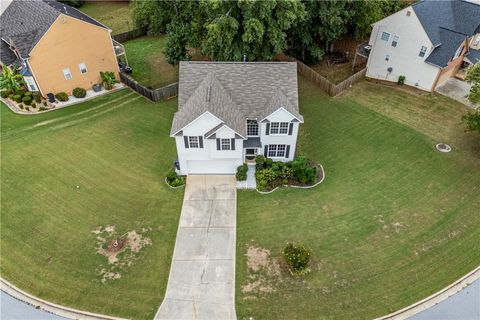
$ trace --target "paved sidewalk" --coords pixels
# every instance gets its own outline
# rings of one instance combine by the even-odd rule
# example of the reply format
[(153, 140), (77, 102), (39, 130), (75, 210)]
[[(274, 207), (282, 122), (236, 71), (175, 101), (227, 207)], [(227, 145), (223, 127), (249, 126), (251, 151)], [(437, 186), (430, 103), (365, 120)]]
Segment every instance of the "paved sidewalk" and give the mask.
[(472, 85), (465, 81), (460, 80), (455, 78), (450, 78), (436, 88), (435, 91), (441, 94), (450, 98), (458, 101), (472, 108), (476, 108), (480, 106), (473, 103), (468, 100), (468, 96), (470, 92), (470, 89)]
[(236, 182), (234, 176), (213, 176), (189, 175), (187, 180), (183, 204), (170, 273), (165, 297), (155, 318), (160, 319), (236, 319), (234, 303), (235, 277), (235, 247), (236, 225)]
[(242, 181), (237, 181), (236, 185), (238, 189), (256, 189), (256, 178), (255, 176), (256, 168), (255, 164), (248, 164), (247, 179), (248, 180)]

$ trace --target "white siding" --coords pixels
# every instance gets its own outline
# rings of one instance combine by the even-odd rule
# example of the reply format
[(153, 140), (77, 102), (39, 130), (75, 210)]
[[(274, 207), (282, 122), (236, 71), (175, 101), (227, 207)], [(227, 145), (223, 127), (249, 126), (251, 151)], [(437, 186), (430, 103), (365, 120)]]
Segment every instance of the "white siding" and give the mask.
[[(216, 143), (216, 139), (203, 139), (204, 146), (202, 149), (192, 148), (185, 148), (184, 137), (182, 136), (175, 137), (177, 150), (178, 159), (180, 164), (180, 174), (185, 175), (192, 173), (235, 173), (237, 167), (243, 163), (243, 139), (235, 139), (235, 150), (225, 151), (217, 151)], [(221, 123), (219, 119), (209, 113), (205, 113), (185, 127), (183, 130), (183, 136), (203, 136), (217, 125)], [(227, 127), (222, 127), (216, 134), (218, 138), (235, 138), (235, 133)], [(204, 171), (198, 170), (203, 165)], [(189, 173), (189, 168), (195, 171)], [(215, 160), (223, 160), (220, 162), (215, 162)], [(226, 169), (228, 163), (231, 165)]]
[[(266, 145), (275, 144), (283, 144), (290, 145), (289, 158), (272, 158), (273, 160), (278, 161), (290, 161), (294, 159), (296, 148), (296, 144), (299, 126), (299, 122), (294, 122), (292, 135), (266, 135), (266, 130), (267, 126), (266, 122), (264, 122), (259, 124), (260, 135), (262, 146), (262, 150), (258, 153), (264, 155), (264, 149)], [(279, 109), (266, 118), (269, 122), (290, 122), (295, 118), (289, 113), (283, 109)]]
[[(369, 43), (372, 47), (367, 66), (367, 77), (397, 82), (399, 76), (404, 75), (406, 79), (405, 83), (427, 91), (431, 90), (439, 72), (439, 68), (424, 62), (433, 48), (429, 39), (415, 13), (411, 6), (402, 10), (374, 24)], [(388, 41), (381, 40), (382, 32), (387, 32), (391, 35)], [(396, 48), (391, 45), (394, 35), (400, 37)], [(422, 46), (427, 46), (427, 51), (424, 57), (420, 57), (419, 54)], [(389, 61), (385, 61), (386, 54), (390, 56)], [(390, 73), (386, 70), (390, 67), (394, 70)], [(407, 16), (407, 11), (410, 11), (410, 16)]]

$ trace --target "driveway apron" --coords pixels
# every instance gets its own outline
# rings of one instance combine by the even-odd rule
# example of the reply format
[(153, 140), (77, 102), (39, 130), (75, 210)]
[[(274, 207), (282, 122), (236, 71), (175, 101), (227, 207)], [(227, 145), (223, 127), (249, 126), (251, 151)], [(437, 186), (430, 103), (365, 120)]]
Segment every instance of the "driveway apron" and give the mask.
[(165, 297), (156, 315), (155, 319), (236, 319), (234, 303), (235, 277), (236, 207), (236, 180), (234, 176), (226, 175), (189, 175), (187, 180), (180, 220), (168, 283)]

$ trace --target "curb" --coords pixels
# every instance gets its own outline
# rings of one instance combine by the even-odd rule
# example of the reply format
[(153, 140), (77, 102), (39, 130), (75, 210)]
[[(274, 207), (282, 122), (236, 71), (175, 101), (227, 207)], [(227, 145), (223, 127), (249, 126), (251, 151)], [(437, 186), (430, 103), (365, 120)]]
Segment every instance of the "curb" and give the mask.
[(63, 317), (71, 319), (105, 320), (126, 320), (123, 318), (93, 313), (86, 311), (79, 310), (63, 306), (49, 302), (34, 296), (18, 288), (6, 280), (0, 277), (0, 289), (16, 299), (26, 303), (38, 309)]
[(448, 286), (428, 297), (411, 305), (397, 311), (381, 317), (374, 319), (375, 320), (402, 320), (410, 318), (416, 314), (428, 309), (432, 307), (445, 300), (451, 296), (457, 293), (469, 285), (480, 278), (480, 266), (475, 269), (456, 281), (452, 284)]
[(269, 191), (261, 191), (256, 188), (255, 189), (258, 193), (263, 194), (268, 194), (272, 193), (281, 187), (291, 188), (306, 189), (310, 189), (315, 187), (321, 184), (325, 179), (325, 171), (322, 165), (319, 165), (322, 171), (322, 179), (318, 182), (313, 185), (309, 186), (302, 186), (290, 185), (286, 185), (278, 186), (273, 189)]

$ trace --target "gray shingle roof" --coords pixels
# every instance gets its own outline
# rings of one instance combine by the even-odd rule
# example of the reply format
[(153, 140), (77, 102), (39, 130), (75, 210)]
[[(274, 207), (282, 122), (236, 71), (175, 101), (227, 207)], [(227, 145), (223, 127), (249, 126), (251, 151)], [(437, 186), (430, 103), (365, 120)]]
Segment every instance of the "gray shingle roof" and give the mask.
[(179, 111), (175, 114), (172, 126), (171, 135), (176, 133), (207, 110), (220, 119), (228, 126), (244, 137), (246, 136), (246, 117), (256, 117), (259, 121), (279, 108), (283, 107), (303, 122), (303, 117), (299, 114), (298, 101), (298, 89), (296, 63), (292, 62), (249, 62), (245, 63), (235, 62), (181, 62), (180, 66), (178, 107)]
[(432, 58), (428, 57), (426, 61), (435, 65), (442, 67), (446, 66), (448, 62), (452, 57), (460, 44), (459, 39), (461, 33), (465, 38), (471, 36), (479, 30), (480, 26), (480, 5), (470, 2), (462, 0), (451, 0), (447, 1), (433, 0), (423, 0), (411, 5), (419, 19), (424, 29), (435, 48), (431, 54)]
[(469, 51), (466, 56), (471, 62), (475, 64), (479, 62), (480, 62), (480, 49), (475, 50), (470, 48)]
[(22, 58), (27, 58), (30, 52), (57, 18), (62, 13), (98, 26), (105, 28), (105, 26), (70, 6), (53, 1), (31, 0), (27, 1), (13, 0), (4, 11), (0, 17), (0, 34), (1, 38), (8, 42), (11, 38), (13, 41)]
[(14, 64), (18, 64), (18, 59), (14, 52), (10, 50), (8, 44), (1, 40), (0, 41), (0, 61), (8, 66)]

